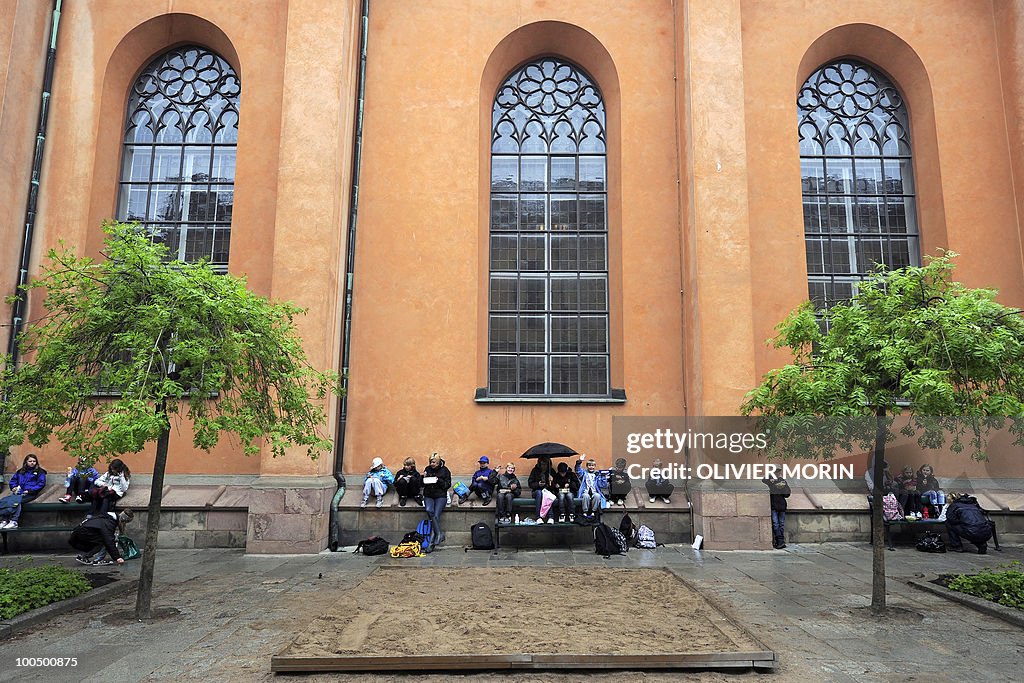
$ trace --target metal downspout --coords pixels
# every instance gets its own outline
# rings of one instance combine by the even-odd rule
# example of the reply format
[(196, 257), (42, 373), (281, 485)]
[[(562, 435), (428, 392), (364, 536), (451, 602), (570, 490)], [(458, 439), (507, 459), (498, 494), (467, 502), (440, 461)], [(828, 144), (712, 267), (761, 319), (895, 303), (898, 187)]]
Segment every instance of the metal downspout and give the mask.
[[(17, 279), (13, 293), (12, 316), (7, 350), (8, 362), (11, 369), (16, 368), (20, 357), (19, 337), (23, 329), (27, 307), (26, 296), (22, 288), (27, 285), (34, 237), (37, 204), (39, 191), (53, 78), (55, 66), (57, 40), (62, 0), (54, 0), (45, 69), (41, 90), (41, 99), (31, 173), (26, 204), (25, 218)], [(3, 472), (7, 455), (7, 450), (0, 450), (0, 484), (3, 480)]]
[(369, 0), (362, 0), (361, 6), (359, 48), (359, 63), (357, 77), (357, 96), (353, 138), (352, 177), (346, 260), (346, 282), (342, 334), (341, 370), (344, 393), (340, 400), (338, 427), (336, 433), (334, 475), (339, 487), (331, 503), (329, 548), (333, 553), (339, 549), (341, 528), (338, 507), (346, 489), (346, 482), (342, 470), (347, 419), (348, 387), (355, 255), (362, 145), (368, 29)]
[(18, 338), (23, 328), (27, 305), (22, 288), (27, 285), (34, 235), (37, 205), (40, 183), (53, 78), (55, 66), (56, 48), (62, 0), (55, 0), (51, 23), (50, 37), (42, 86), (41, 99), (31, 174), (26, 205), (25, 219), (17, 280), (13, 294), (16, 297), (12, 305), (11, 328), (7, 351), (12, 369), (17, 365), (20, 352)]

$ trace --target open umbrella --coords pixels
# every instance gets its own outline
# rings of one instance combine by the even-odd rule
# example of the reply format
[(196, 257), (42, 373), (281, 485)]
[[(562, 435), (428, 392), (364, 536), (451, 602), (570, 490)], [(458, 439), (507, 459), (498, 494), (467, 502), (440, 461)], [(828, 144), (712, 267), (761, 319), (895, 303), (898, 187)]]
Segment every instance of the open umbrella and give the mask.
[(528, 459), (537, 459), (545, 456), (550, 458), (565, 457), (569, 457), (579, 454), (575, 450), (562, 444), (550, 442), (545, 442), (532, 447), (522, 454), (521, 458)]

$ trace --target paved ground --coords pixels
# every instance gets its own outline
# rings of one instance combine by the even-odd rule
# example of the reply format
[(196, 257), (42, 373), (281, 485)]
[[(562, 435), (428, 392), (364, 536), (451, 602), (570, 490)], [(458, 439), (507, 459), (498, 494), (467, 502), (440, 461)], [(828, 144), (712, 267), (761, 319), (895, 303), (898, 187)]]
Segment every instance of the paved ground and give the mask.
[[(907, 547), (888, 554), (890, 604), (905, 610), (886, 624), (875, 624), (865, 610), (870, 592), (870, 547), (866, 544), (791, 545), (785, 552), (694, 551), (687, 546), (671, 546), (605, 560), (588, 550), (502, 550), (498, 555), (446, 547), (421, 560), (393, 560), (340, 553), (315, 556), (247, 556), (238, 550), (167, 550), (158, 556), (155, 606), (177, 610), (177, 614), (142, 624), (130, 618), (135, 595), (128, 595), (118, 602), (72, 613), (0, 643), (0, 681), (203, 681), (449, 680), (463, 676), (353, 675), (278, 676), (269, 673), (269, 660), (324, 608), (318, 590), (354, 586), (379, 563), (419, 563), (425, 566), (664, 566), (698, 587), (778, 653), (781, 662), (775, 674), (620, 674), (586, 675), (586, 679), (665, 681), (683, 677), (704, 681), (771, 680), (786, 681), (1021, 681), (1020, 665), (1024, 660), (1024, 634), (1019, 628), (910, 587), (902, 581), (919, 575), (978, 569), (1024, 558), (1024, 547), (1008, 547), (1003, 553), (927, 555)], [(15, 657), (78, 657), (77, 667), (58, 670), (15, 666)], [(521, 674), (472, 675), (472, 681), (584, 679), (583, 675)], [(35, 557), (71, 565), (71, 555)], [(129, 576), (138, 572), (138, 562), (131, 562), (123, 572)]]

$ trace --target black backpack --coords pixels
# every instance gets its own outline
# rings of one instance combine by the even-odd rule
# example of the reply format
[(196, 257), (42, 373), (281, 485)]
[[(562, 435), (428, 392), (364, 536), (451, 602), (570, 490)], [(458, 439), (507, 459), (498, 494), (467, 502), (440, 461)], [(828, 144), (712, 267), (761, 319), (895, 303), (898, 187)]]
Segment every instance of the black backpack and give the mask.
[(935, 553), (946, 553), (946, 544), (938, 533), (932, 532), (928, 532), (916, 545), (917, 550), (924, 552)]
[(495, 546), (492, 531), (488, 524), (482, 522), (478, 522), (471, 527), (471, 536), (472, 548), (476, 550), (492, 550)]
[(374, 536), (359, 542), (354, 552), (358, 552), (362, 551), (363, 554), (368, 556), (377, 555), (381, 555), (387, 553), (389, 548), (389, 542), (380, 537)]
[(424, 539), (423, 535), (416, 531), (406, 532), (402, 540), (402, 543), (414, 542), (423, 543)]
[(636, 541), (638, 529), (632, 521), (630, 516), (627, 512), (623, 516), (620, 522), (619, 531), (626, 540), (629, 545), (633, 545)]
[(607, 558), (611, 555), (621, 554), (620, 548), (614, 537), (613, 530), (606, 524), (602, 522), (594, 526), (594, 534), (595, 552)]

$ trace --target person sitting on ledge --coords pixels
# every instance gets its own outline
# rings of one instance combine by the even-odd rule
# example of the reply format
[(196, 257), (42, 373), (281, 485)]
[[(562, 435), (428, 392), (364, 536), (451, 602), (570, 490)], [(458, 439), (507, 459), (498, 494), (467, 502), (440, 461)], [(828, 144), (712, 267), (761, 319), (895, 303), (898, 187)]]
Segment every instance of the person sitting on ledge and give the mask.
[(917, 489), (922, 498), (922, 503), (926, 502), (938, 511), (945, 503), (945, 493), (942, 491), (941, 486), (934, 474), (934, 468), (929, 464), (924, 464), (917, 470)]
[(553, 495), (557, 496), (553, 481), (553, 471), (550, 457), (541, 456), (531, 471), (528, 482), (535, 502), (535, 510), (538, 523), (545, 523), (552, 514), (549, 507), (546, 515), (541, 515), (544, 499), (543, 491), (547, 490)]
[(361, 505), (362, 508), (367, 505), (370, 493), (376, 496), (376, 507), (379, 508), (383, 506), (383, 497), (387, 490), (394, 480), (394, 475), (389, 471), (380, 457), (376, 457), (372, 460), (371, 468), (365, 476)]
[(631, 489), (631, 482), (626, 470), (627, 461), (623, 458), (619, 458), (614, 461), (614, 466), (608, 476), (609, 484), (609, 498), (612, 505), (626, 506), (625, 500)]
[(901, 474), (895, 478), (894, 482), (897, 487), (897, 497), (908, 518), (912, 517), (918, 519), (922, 518), (920, 497), (917, 487), (917, 477), (913, 468), (909, 465), (902, 468)]
[(466, 502), (472, 494), (476, 494), (481, 500), (483, 505), (488, 505), (491, 501), (498, 475), (497, 471), (489, 468), (489, 457), (485, 455), (480, 457), (478, 464), (478, 470), (472, 475), (469, 487), (469, 492), (465, 497), (460, 499), (460, 504)]
[(558, 464), (553, 480), (557, 498), (556, 502), (559, 507), (558, 523), (563, 523), (567, 521), (575, 523), (575, 499), (580, 487), (579, 479), (566, 463), (562, 462)]
[(953, 501), (946, 513), (946, 527), (949, 539), (949, 550), (956, 552), (964, 552), (961, 537), (976, 545), (978, 554), (987, 554), (987, 542), (992, 535), (992, 527), (976, 498), (966, 494), (958, 496), (951, 494)]
[(409, 457), (404, 460), (403, 468), (395, 472), (394, 487), (399, 497), (399, 505), (404, 507), (406, 505), (408, 498), (413, 498), (418, 504), (423, 505), (423, 497), (421, 492), (422, 482), (422, 477), (416, 468), (416, 463), (414, 457)]
[(665, 478), (661, 459), (655, 459), (649, 472), (649, 476), (645, 483), (646, 488), (649, 496), (649, 502), (654, 503), (659, 497), (664, 504), (670, 504), (670, 497), (674, 489), (674, 484)]
[[(605, 498), (602, 490), (608, 486), (605, 477), (596, 467), (596, 459), (588, 458), (585, 454), (581, 454), (576, 465), (576, 473), (580, 482), (579, 495), (581, 499), (581, 512), (585, 520), (592, 522), (605, 506)], [(586, 460), (586, 470), (582, 469), (584, 460)]]
[(35, 499), (39, 496), (46, 484), (46, 470), (39, 465), (38, 457), (34, 454), (27, 454), (23, 461), (23, 465), (11, 477), (9, 483), (11, 494), (2, 499), (5, 519), (0, 525), (0, 529), (17, 529), (19, 520), (24, 504)]
[(505, 472), (498, 475), (496, 499), (497, 503), (497, 523), (512, 524), (513, 500), (521, 493), (521, 486), (516, 474), (516, 464), (508, 463), (505, 468)]
[(84, 458), (80, 458), (76, 467), (69, 468), (64, 484), (67, 493), (58, 500), (62, 503), (81, 503), (90, 498), (90, 490), (94, 482), (100, 475), (95, 468), (88, 465)]

